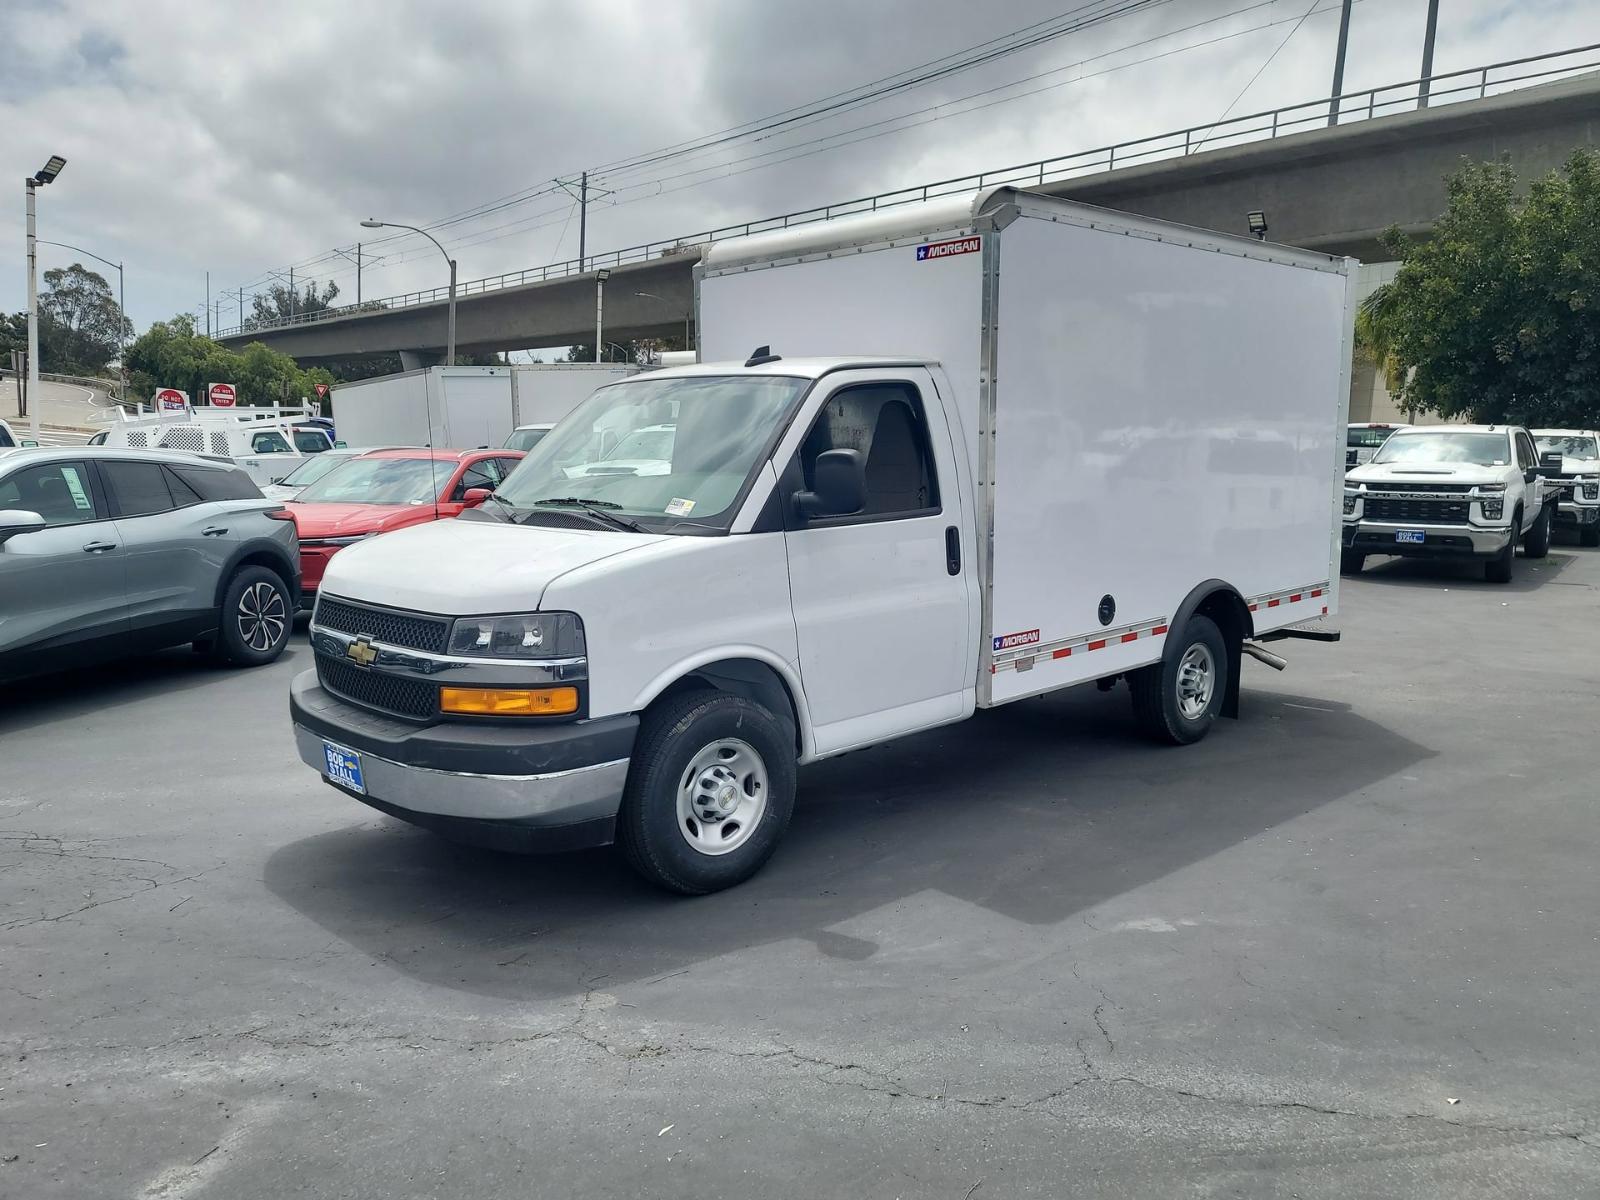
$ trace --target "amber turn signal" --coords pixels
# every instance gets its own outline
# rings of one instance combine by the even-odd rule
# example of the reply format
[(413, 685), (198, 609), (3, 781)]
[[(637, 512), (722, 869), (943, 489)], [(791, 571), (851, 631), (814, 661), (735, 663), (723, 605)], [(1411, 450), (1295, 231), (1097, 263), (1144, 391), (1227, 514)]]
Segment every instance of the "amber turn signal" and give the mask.
[(506, 689), (441, 687), (440, 692), (440, 709), (445, 713), (472, 715), (512, 715), (543, 716), (573, 714), (579, 709), (579, 697), (576, 687), (564, 686), (538, 689)]

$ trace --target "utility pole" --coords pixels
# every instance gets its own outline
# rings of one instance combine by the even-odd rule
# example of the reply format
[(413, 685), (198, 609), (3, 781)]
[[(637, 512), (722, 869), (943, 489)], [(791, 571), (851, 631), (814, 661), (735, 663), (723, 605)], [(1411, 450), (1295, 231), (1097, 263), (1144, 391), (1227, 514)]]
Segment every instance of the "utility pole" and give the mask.
[(1424, 40), (1419, 99), (1419, 108), (1429, 107), (1438, 16), (1439, 0), (1429, 0)]
[(586, 225), (588, 194), (588, 174), (585, 170), (581, 176), (579, 204), (580, 208), (579, 270), (579, 275), (585, 272), (586, 246)]
[(295, 314), (297, 295), (294, 279), (294, 269), (291, 265), (289, 269), (289, 319), (292, 323)]
[(206, 291), (206, 335), (209, 340), (212, 335), (212, 310), (211, 293), (209, 279), (209, 271), (205, 271)]
[(1338, 124), (1340, 109), (1339, 97), (1344, 93), (1344, 77), (1351, 15), (1353, 0), (1343, 0), (1336, 52), (1328, 123), (1330, 127)]

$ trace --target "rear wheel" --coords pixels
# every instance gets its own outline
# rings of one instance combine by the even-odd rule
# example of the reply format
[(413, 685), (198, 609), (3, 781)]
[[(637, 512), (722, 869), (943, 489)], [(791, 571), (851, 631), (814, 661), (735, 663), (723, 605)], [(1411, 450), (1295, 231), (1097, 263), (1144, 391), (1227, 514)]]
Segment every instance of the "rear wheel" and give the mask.
[(1340, 556), (1340, 572), (1344, 575), (1355, 575), (1360, 573), (1364, 566), (1366, 555), (1360, 552), (1348, 549), (1342, 549)]
[[(1135, 715), (1141, 727), (1154, 738), (1176, 745), (1193, 743), (1204, 737), (1219, 714), (1228, 688), (1229, 657), (1227, 644), (1216, 624), (1207, 616), (1195, 615), (1190, 618), (1181, 632), (1169, 633), (1168, 651), (1162, 662), (1132, 673), (1129, 677)], [(1179, 645), (1174, 654), (1171, 639), (1176, 637)]]
[(1582, 526), (1580, 530), (1580, 545), (1586, 548), (1593, 548), (1600, 547), (1600, 521)]
[(646, 879), (668, 890), (691, 895), (708, 893), (738, 884), (753, 875), (773, 853), (791, 818), (796, 784), (796, 759), (793, 740), (786, 726), (763, 707), (740, 696), (710, 690), (692, 692), (667, 700), (647, 715), (641, 727), (618, 820), (618, 843), (631, 866)]
[(1541, 509), (1540, 514), (1523, 539), (1524, 556), (1530, 558), (1542, 558), (1547, 556), (1551, 542), (1553, 517), (1551, 507), (1547, 505)]
[(287, 587), (278, 575), (265, 567), (251, 566), (241, 570), (233, 577), (225, 591), (219, 619), (219, 628), (211, 647), (214, 660), (224, 665), (244, 667), (265, 665), (278, 658), (287, 642), (292, 622), (292, 610)]

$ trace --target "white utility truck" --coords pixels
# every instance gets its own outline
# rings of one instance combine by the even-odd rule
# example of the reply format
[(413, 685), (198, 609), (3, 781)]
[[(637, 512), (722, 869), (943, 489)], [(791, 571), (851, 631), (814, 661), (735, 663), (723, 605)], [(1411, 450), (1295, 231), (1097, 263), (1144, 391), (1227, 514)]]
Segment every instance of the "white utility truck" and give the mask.
[[(1128, 680), (1138, 721), (1161, 741), (1190, 743), (1238, 709), (1242, 654), (1283, 665), (1261, 642), (1322, 630), (1293, 628), (1335, 611), (1351, 329), (1351, 261), (1001, 189), (711, 246), (696, 281), (705, 364), (660, 370), (601, 388), (555, 428), (478, 510), (350, 547), (330, 564), (311, 625), (315, 667), (294, 680), (290, 707), (300, 756), (333, 785), (382, 811), (463, 840), (531, 850), (619, 842), (638, 871), (667, 889), (700, 894), (740, 882), (770, 855), (789, 821), (799, 765), (964, 719), (974, 711), (1080, 684)], [(599, 434), (671, 425), (665, 470), (597, 471)]]
[(1442, 560), (1481, 560), (1487, 581), (1510, 582), (1519, 541), (1527, 558), (1544, 558), (1548, 552), (1556, 509), (1572, 481), (1563, 481), (1559, 452), (1543, 462), (1527, 429), (1508, 425), (1444, 425), (1407, 428), (1391, 435), (1368, 464), (1349, 470), (1344, 483), (1341, 570), (1348, 574), (1360, 573), (1368, 556), (1385, 555)]
[(1583, 547), (1600, 547), (1600, 430), (1541, 429), (1532, 431), (1542, 462), (1551, 454), (1561, 455), (1561, 474), (1573, 484), (1562, 496), (1555, 514), (1555, 527), (1576, 532)]
[(306, 462), (308, 457), (333, 447), (326, 429), (311, 423), (317, 414), (312, 409), (295, 407), (196, 407), (173, 411), (150, 411), (141, 406), (134, 415), (116, 408), (106, 429), (94, 435), (91, 443), (115, 447), (185, 451), (232, 463), (242, 468), (259, 487), (274, 484)]
[(628, 364), (560, 364), (499, 366), (438, 366), (336, 385), (332, 393), (333, 416), (339, 439), (349, 445), (402, 445), (458, 448), (501, 447), (515, 428), (529, 424), (560, 421), (598, 387), (636, 373), (638, 368)]

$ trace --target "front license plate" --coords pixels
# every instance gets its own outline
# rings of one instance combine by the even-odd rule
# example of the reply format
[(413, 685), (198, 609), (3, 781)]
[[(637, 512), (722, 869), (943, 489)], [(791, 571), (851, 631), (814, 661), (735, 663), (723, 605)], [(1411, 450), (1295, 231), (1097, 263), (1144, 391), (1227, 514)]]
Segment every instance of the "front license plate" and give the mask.
[(1395, 535), (1396, 543), (1410, 543), (1421, 544), (1425, 542), (1425, 532), (1418, 530), (1398, 530)]
[(360, 794), (365, 794), (365, 788), (360, 753), (325, 740), (323, 746), (326, 765), (326, 776), (333, 783)]

